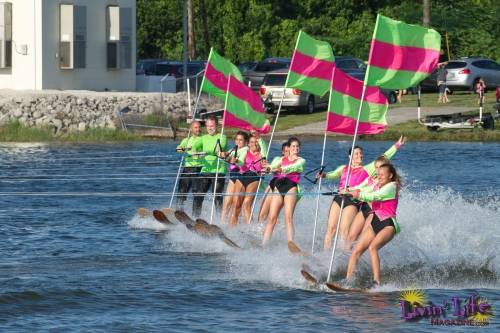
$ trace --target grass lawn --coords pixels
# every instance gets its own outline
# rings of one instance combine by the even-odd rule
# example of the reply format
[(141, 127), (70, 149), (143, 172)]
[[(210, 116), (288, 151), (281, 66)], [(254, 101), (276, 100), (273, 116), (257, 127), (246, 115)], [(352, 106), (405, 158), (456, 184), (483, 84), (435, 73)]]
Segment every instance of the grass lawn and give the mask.
[(142, 136), (120, 130), (104, 129), (89, 129), (85, 131), (68, 133), (56, 136), (50, 128), (29, 128), (17, 122), (10, 123), (0, 126), (0, 142), (102, 142), (125, 141), (130, 141), (145, 140)]
[[(438, 95), (437, 93), (421, 93), (421, 103), (422, 107), (466, 107), (470, 107), (471, 109), (478, 109), (477, 100), (476, 95), (463, 91), (465, 92), (458, 91), (449, 97), (450, 103), (445, 104), (437, 103)], [(321, 122), (326, 120), (326, 110), (322, 109), (312, 114), (306, 114), (300, 111), (292, 110), (282, 110), (278, 121), (277, 130), (280, 131), (314, 122)], [(416, 107), (417, 103), (417, 95), (408, 94), (403, 96), (403, 102), (389, 105), (389, 110), (404, 107)], [(490, 92), (486, 94), (484, 112), (493, 112), (492, 108), (495, 98), (494, 92)], [(268, 117), (271, 119), (274, 117), (270, 116)], [(399, 126), (397, 124), (391, 127)]]

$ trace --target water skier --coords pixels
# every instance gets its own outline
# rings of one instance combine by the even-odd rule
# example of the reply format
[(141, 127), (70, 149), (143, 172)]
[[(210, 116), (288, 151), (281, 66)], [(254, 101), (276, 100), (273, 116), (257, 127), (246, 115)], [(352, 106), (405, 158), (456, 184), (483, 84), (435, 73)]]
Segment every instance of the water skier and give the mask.
[[(324, 241), (324, 249), (326, 250), (330, 248), (340, 213), (340, 207), (343, 200), (344, 205), (340, 227), (340, 235), (343, 239), (347, 238), (350, 226), (355, 216), (359, 211), (360, 207), (359, 203), (350, 197), (341, 195), (336, 195), (333, 200), (329, 210), (328, 223)], [(363, 157), (363, 151), (361, 147), (355, 145), (351, 164), (351, 174), (349, 179), (349, 183), (346, 187), (346, 182), (348, 166), (343, 164), (330, 172), (326, 173), (322, 173), (318, 175), (327, 179), (340, 179), (338, 188), (340, 190), (358, 185), (371, 175), (375, 175), (375, 161), (364, 166), (362, 165)], [(387, 159), (391, 159), (402, 145), (405, 143), (405, 139), (402, 135), (399, 140), (383, 154)], [(349, 150), (349, 155), (351, 154), (351, 150)]]
[(268, 219), (265, 229), (262, 244), (266, 245), (270, 239), (282, 208), (285, 207), (285, 224), (287, 232), (287, 237), (288, 241), (293, 241), (294, 235), (293, 215), (298, 198), (298, 183), (300, 182), (301, 174), (304, 170), (305, 160), (298, 155), (300, 150), (300, 141), (296, 138), (290, 138), (289, 142), (290, 146), (289, 155), (279, 159), (270, 166), (270, 170), (279, 173), (278, 178), (275, 183)]
[[(263, 223), (267, 219), (272, 199), (272, 195), (268, 195), (268, 193), (272, 193), (275, 188), (275, 183), (279, 177), (279, 173), (276, 173), (269, 183), (269, 184), (266, 188), (263, 200), (260, 207), (258, 219), (259, 223)], [(282, 144), (281, 151), (282, 155), (275, 157), (271, 163), (271, 165), (276, 164), (283, 156), (288, 156), (289, 152), (290, 144), (288, 140)]]
[(361, 189), (349, 191), (353, 198), (363, 201), (371, 203), (373, 212), (367, 217), (365, 226), (349, 260), (346, 279), (351, 280), (353, 274), (360, 256), (368, 249), (370, 254), (373, 275), (373, 279), (376, 284), (380, 285), (381, 281), (380, 274), (380, 260), (377, 252), (390, 241), (391, 241), (395, 234), (399, 233), (399, 226), (396, 220), (396, 214), (398, 203), (398, 196), (401, 185), (401, 179), (397, 171), (393, 165), (389, 164), (384, 164), (379, 167), (378, 174), (378, 189), (375, 190), (372, 186), (366, 186)]
[(230, 225), (235, 226), (238, 222), (239, 217), (242, 207), (245, 218), (247, 224), (251, 223), (250, 219), (252, 206), (261, 176), (262, 171), (267, 164), (260, 145), (259, 142), (260, 137), (253, 133), (250, 137), (248, 147), (243, 157), (244, 163), (240, 168), (241, 177), (237, 179), (235, 187), (235, 194), (237, 190), (239, 193), (235, 202)]
[[(225, 175), (227, 167), (225, 161), (219, 161), (219, 158), (223, 158), (227, 149), (227, 140), (225, 135), (221, 135), (217, 131), (217, 118), (213, 116), (209, 116), (205, 123), (207, 134), (203, 135), (198, 144), (198, 149), (205, 153), (203, 160), (203, 165), (201, 171), (200, 178), (194, 183), (193, 190), (195, 194), (193, 202), (193, 214), (196, 218), (200, 216), (205, 195), (209, 189), (215, 187), (215, 192), (218, 194), (215, 199), (215, 203), (218, 210), (222, 209), (223, 199), (221, 193), (223, 192), (225, 181)], [(218, 173), (217, 183), (214, 181)]]
[(183, 139), (176, 149), (176, 151), (185, 154), (184, 163), (180, 176), (178, 186), (178, 195), (176, 199), (176, 206), (181, 209), (187, 197), (187, 194), (192, 187), (201, 170), (202, 164), (201, 156), (197, 153), (201, 152), (200, 148), (201, 134), (201, 125), (199, 121), (193, 121), (190, 126), (190, 136)]
[(229, 179), (228, 184), (226, 190), (226, 195), (224, 199), (221, 218), (223, 223), (226, 219), (238, 198), (238, 195), (233, 195), (236, 193), (235, 189), (237, 180), (240, 175), (240, 167), (243, 165), (244, 161), (243, 157), (248, 149), (247, 143), (248, 145), (249, 136), (246, 132), (242, 131), (238, 131), (235, 136), (234, 140), (235, 144), (234, 148), (229, 151), (226, 159), (229, 163)]

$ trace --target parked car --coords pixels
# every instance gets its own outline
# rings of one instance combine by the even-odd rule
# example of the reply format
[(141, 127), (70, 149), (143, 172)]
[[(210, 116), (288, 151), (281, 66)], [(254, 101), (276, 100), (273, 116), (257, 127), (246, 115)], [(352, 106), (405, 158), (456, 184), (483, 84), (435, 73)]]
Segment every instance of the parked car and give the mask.
[(274, 70), (289, 69), (291, 61), (289, 58), (268, 58), (256, 64), (254, 68), (246, 72), (244, 76), (246, 83), (251, 82), (251, 88), (256, 91), (258, 91), (263, 82), (265, 75), (270, 72)]
[(487, 89), (493, 89), (498, 85), (500, 85), (500, 64), (490, 59), (478, 57), (465, 57), (457, 60), (450, 61), (446, 66), (447, 72), (448, 70), (446, 85), (452, 89), (462, 89), (475, 91), (475, 86), (480, 77), (484, 79)]
[(280, 70), (274, 70), (265, 74), (262, 85), (260, 86), (259, 91), (262, 98), (266, 100), (265, 103), (269, 110), (273, 110), (277, 108), (283, 96), (282, 108), (289, 109), (299, 109), (309, 114), (314, 112), (316, 108), (321, 106), (326, 107), (328, 103), (328, 93), (322, 97), (318, 97), (298, 89), (288, 88), (284, 89), (285, 84), (288, 72), (288, 70), (278, 69)]
[[(167, 75), (171, 75), (177, 78), (182, 78), (184, 69), (184, 63), (179, 61), (164, 61), (156, 64), (156, 75), (163, 76)], [(192, 61), (187, 64), (187, 76), (192, 76), (197, 74), (204, 70), (207, 61)]]
[(142, 59), (137, 62), (136, 67), (136, 75), (156, 75), (156, 66), (159, 62), (163, 62), (166, 60), (162, 59)]
[(340, 69), (344, 72), (352, 76), (361, 80), (364, 80), (364, 76), (366, 71), (367, 66), (361, 59), (350, 56), (335, 56), (336, 67)]
[[(365, 64), (361, 59), (350, 56), (335, 56), (336, 66), (347, 74), (359, 80), (363, 81), (365, 76), (367, 66)], [(381, 89), (382, 93), (385, 95), (388, 100), (389, 104), (394, 104), (397, 100), (397, 91), (395, 90)]]
[(252, 70), (257, 64), (257, 62), (246, 62), (236, 66), (238, 67), (240, 71), (243, 75), (250, 70)]

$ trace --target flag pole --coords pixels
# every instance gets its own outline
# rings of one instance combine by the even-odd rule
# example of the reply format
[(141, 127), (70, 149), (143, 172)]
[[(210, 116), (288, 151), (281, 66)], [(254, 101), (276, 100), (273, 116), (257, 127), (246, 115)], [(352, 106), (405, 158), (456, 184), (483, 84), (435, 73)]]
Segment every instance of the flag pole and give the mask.
[[(217, 147), (215, 147), (217, 162), (216, 170), (216, 174), (213, 185), (213, 195), (211, 209), (210, 220), (210, 224), (213, 224), (213, 217), (215, 205), (216, 193), (218, 178), (219, 173), (220, 159), (217, 150)], [(223, 119), (223, 123), (219, 139), (219, 148), (223, 149), (222, 148), (220, 144), (222, 140), (225, 124), (225, 117), (226, 113), (229, 90), (231, 75), (229, 75), (228, 78), (228, 82), (226, 90), (226, 95), (224, 107)]]
[[(365, 75), (362, 92), (361, 101), (359, 107), (351, 149), (351, 154), (350, 152), (346, 181), (344, 185), (344, 189), (347, 189), (350, 179), (352, 159), (358, 131), (361, 113), (365, 95), (367, 83), (369, 76), (370, 66), (368, 66)], [(344, 206), (344, 197), (342, 197), (339, 216), (337, 223), (332, 251), (330, 261), (328, 274), (327, 278), (327, 282), (330, 282), (334, 259), (338, 237), (339, 230)], [(377, 17), (373, 35), (372, 40), (368, 62), (369, 65), (372, 57), (373, 45), (373, 41), (376, 35), (379, 23), (380, 14), (378, 14)]]
[[(287, 87), (288, 80), (290, 72), (290, 68), (291, 68), (294, 60), (295, 54), (295, 52), (292, 56), (292, 57), (289, 69), (287, 75), (287, 77), (281, 98), (273, 127), (268, 145), (268, 147), (266, 155), (266, 159), (269, 159), (269, 155), (277, 123), (279, 118), (282, 105)], [(250, 216), (249, 221), (249, 223), (251, 223), (253, 216), (257, 199), (256, 197), (253, 202)], [(262, 178), (259, 178), (258, 188), (257, 186), (256, 194), (258, 193), (262, 182)], [(298, 42), (300, 38), (300, 34), (303, 32), (300, 29), (296, 44), (295, 49), (297, 48)]]
[[(326, 144), (329, 113), (331, 106), (332, 84), (334, 76), (335, 71), (335, 67), (333, 67), (331, 76), (330, 85), (330, 94), (325, 125), (324, 139), (323, 142), (320, 170), (322, 172), (324, 167), (324, 163)], [(312, 254), (314, 253), (315, 239), (316, 238), (317, 222), (319, 209), (319, 205), (321, 194), (322, 179), (321, 174), (318, 181), (318, 191), (316, 203), (314, 223), (313, 234), (312, 238), (311, 253)]]
[[(359, 126), (360, 118), (362, 107), (364, 100), (366, 88), (366, 84), (364, 84), (363, 87), (361, 99), (356, 122), (355, 130), (352, 143), (346, 179), (344, 186), (344, 190), (347, 188), (350, 180), (352, 160), (355, 145)], [(343, 213), (344, 203), (344, 198), (343, 196), (341, 203), (339, 217), (337, 223), (333, 246), (330, 261), (328, 274), (327, 278), (327, 282), (330, 282), (331, 274), (333, 266), (333, 262), (335, 254), (338, 237), (339, 230), (342, 217)], [(366, 74), (368, 76), (368, 70)]]
[[(177, 174), (171, 196), (168, 208), (172, 208), (173, 200), (175, 196), (175, 193), (177, 189), (177, 185), (179, 180), (180, 174), (185, 157), (185, 154), (183, 154), (180, 161), (178, 169)], [(197, 109), (201, 95), (202, 89), (200, 89), (197, 96), (194, 109), (191, 114), (191, 117), (193, 121), (196, 114)], [(205, 79), (206, 70), (210, 61), (210, 58), (212, 54), (212, 48), (211, 48), (207, 63), (205, 66), (205, 74), (204, 74), (202, 82), (201, 87), (203, 87), (203, 83)], [(189, 127), (186, 143), (190, 139), (191, 130)], [(190, 100), (189, 96), (190, 92), (188, 89), (188, 101), (191, 101)], [(189, 109), (190, 107), (190, 102), (188, 102), (189, 104)]]
[(424, 123), (422, 122), (421, 115), (421, 87), (419, 83), (417, 90), (417, 119), (419, 123), (423, 125)]

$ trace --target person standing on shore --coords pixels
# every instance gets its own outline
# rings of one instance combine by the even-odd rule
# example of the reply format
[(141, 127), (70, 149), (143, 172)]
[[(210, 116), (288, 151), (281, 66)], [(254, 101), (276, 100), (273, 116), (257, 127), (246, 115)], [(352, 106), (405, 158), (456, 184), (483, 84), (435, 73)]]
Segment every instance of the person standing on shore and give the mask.
[(190, 131), (191, 135), (183, 139), (176, 149), (177, 152), (185, 154), (184, 165), (179, 179), (178, 188), (178, 195), (176, 199), (176, 204), (177, 208), (182, 208), (187, 198), (187, 194), (199, 176), (200, 170), (201, 172), (202, 162), (201, 157), (199, 153), (201, 152), (200, 148), (201, 134), (201, 125), (199, 121), (193, 121), (190, 126)]
[(478, 103), (479, 105), (484, 104), (484, 97), (486, 86), (486, 85), (482, 77), (480, 77), (477, 82), (475, 88), (475, 90), (478, 95)]
[(438, 65), (438, 70), (437, 83), (439, 91), (439, 94), (438, 103), (449, 103), (449, 100), (447, 94), (446, 80), (448, 72), (446, 69), (446, 64), (448, 63), (441, 63), (439, 64)]
[[(225, 183), (226, 166), (226, 162), (222, 160), (218, 161), (219, 158), (224, 158), (227, 147), (227, 139), (225, 135), (221, 135), (217, 130), (217, 117), (210, 116), (205, 123), (207, 134), (203, 135), (197, 146), (196, 150), (205, 153), (202, 164), (199, 180), (195, 182), (193, 188), (194, 197), (193, 204), (193, 214), (196, 218), (200, 216), (204, 199), (207, 192), (215, 187), (216, 196), (215, 201), (217, 210), (221, 210), (223, 203), (223, 198), (221, 194), (223, 191)], [(214, 180), (217, 176), (217, 182)]]

